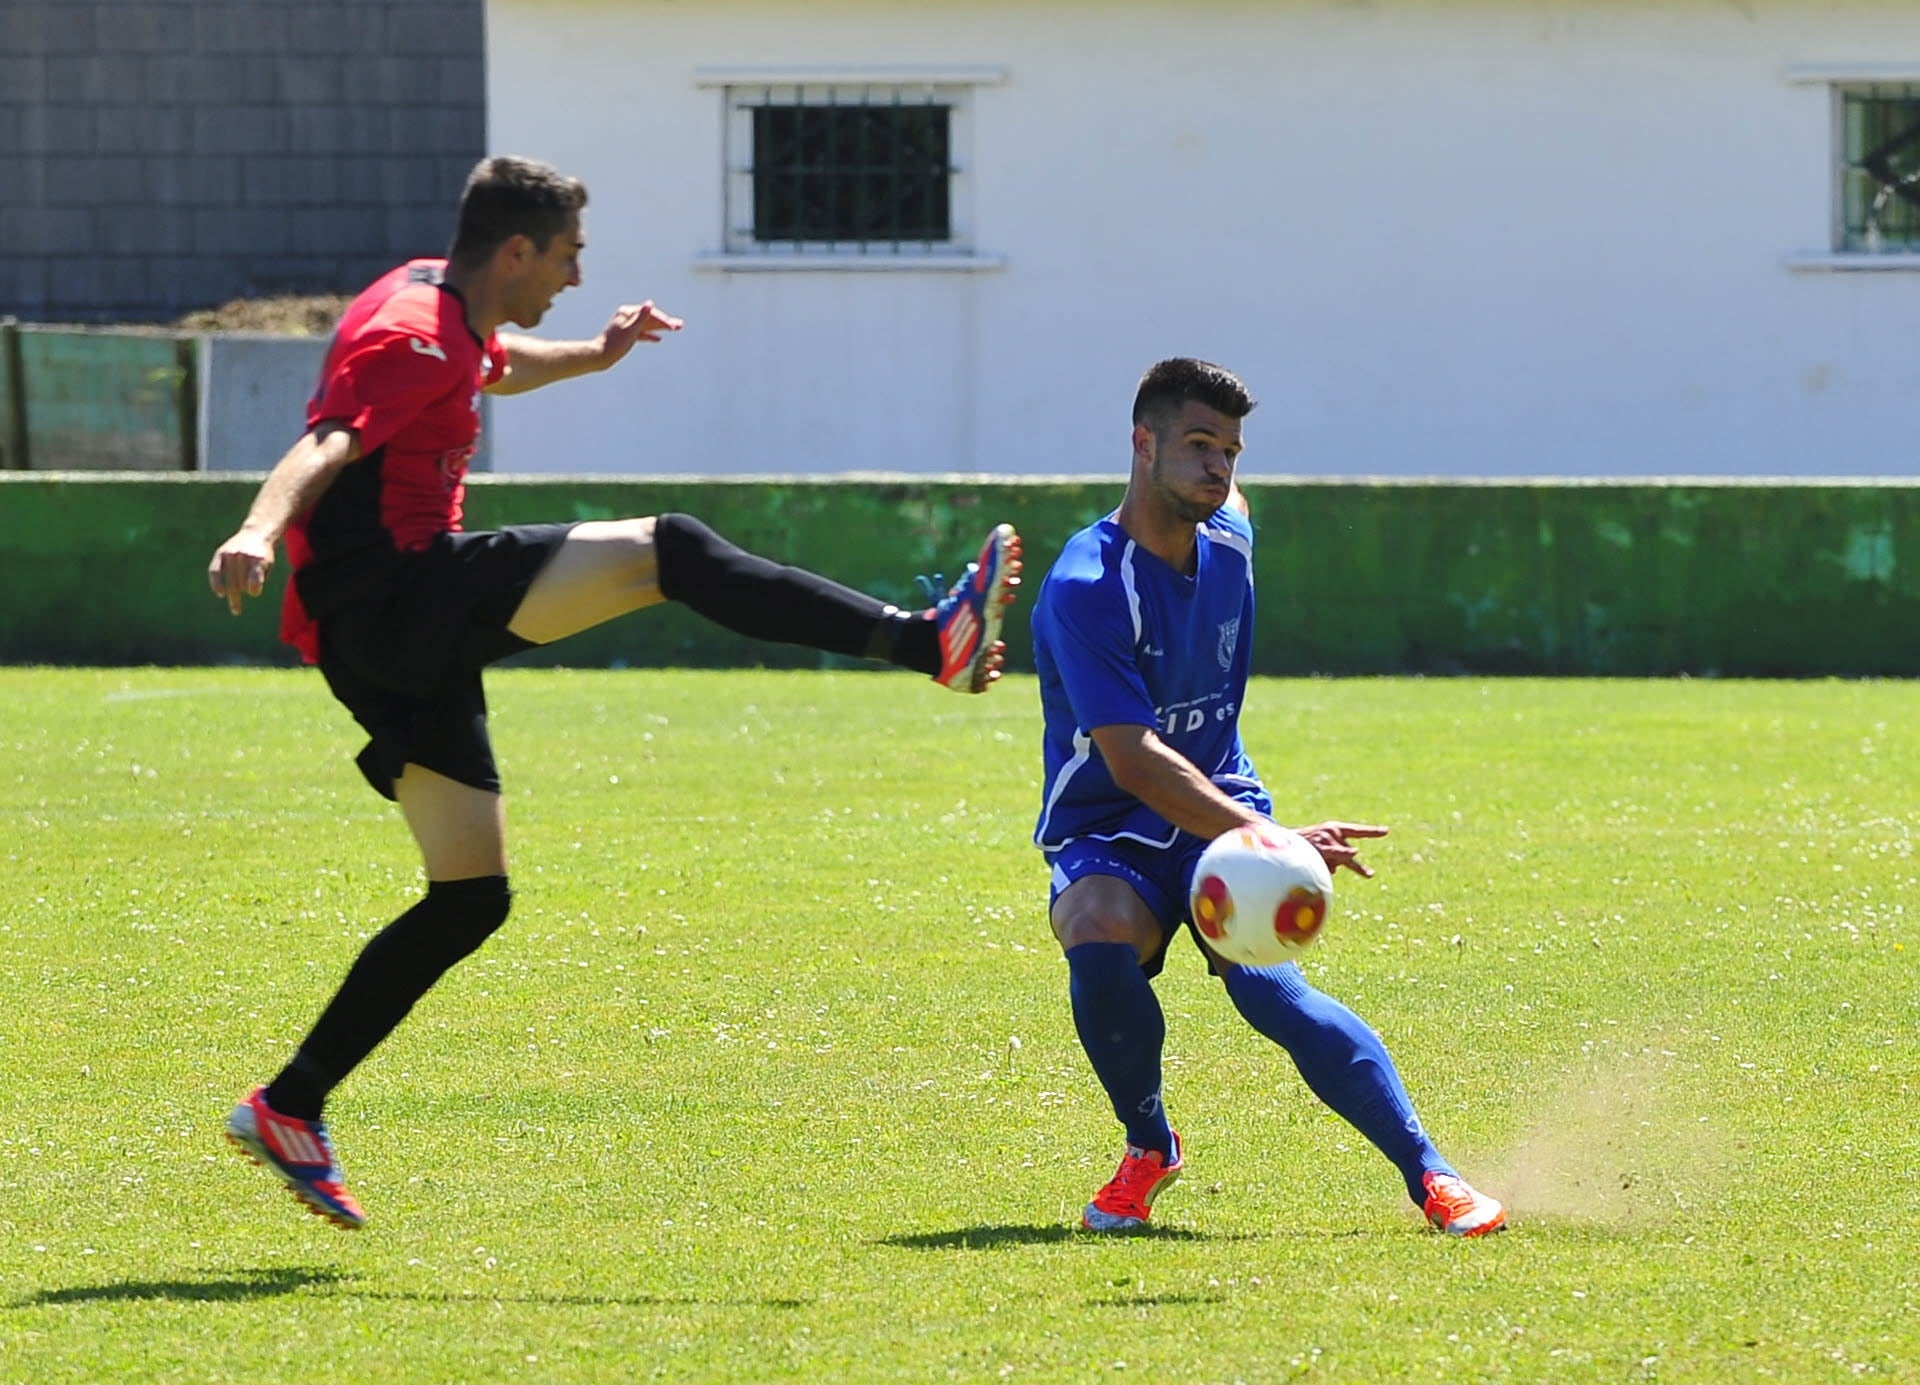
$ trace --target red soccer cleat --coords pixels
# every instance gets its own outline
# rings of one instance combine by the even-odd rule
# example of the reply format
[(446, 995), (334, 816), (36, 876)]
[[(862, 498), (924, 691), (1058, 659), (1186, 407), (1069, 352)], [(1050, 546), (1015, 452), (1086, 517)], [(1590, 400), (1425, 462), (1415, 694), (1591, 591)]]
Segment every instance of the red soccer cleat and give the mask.
[(1090, 1230), (1105, 1232), (1136, 1229), (1148, 1223), (1153, 1203), (1158, 1194), (1178, 1178), (1185, 1167), (1180, 1137), (1173, 1133), (1171, 1157), (1129, 1145), (1115, 1175), (1096, 1195), (1083, 1211), (1083, 1225)]
[(989, 533), (977, 559), (933, 608), (942, 665), (935, 682), (966, 694), (984, 692), (999, 676), (1005, 648), (999, 637), (1007, 608), (1014, 600), (1022, 566), (1020, 538), (1011, 524), (1000, 523)]
[(346, 1229), (358, 1229), (366, 1222), (363, 1209), (344, 1187), (342, 1174), (323, 1123), (283, 1115), (266, 1105), (263, 1088), (257, 1088), (232, 1110), (225, 1127), (226, 1136), (246, 1154), (281, 1179), (307, 1209)]

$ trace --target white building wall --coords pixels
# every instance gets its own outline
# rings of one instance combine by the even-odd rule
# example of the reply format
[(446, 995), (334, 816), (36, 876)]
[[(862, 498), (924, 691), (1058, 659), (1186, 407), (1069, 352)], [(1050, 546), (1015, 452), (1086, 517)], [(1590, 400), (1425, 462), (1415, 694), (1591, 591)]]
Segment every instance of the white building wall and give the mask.
[[(1376, 0), (1162, 0), (807, 0), (490, 0), (490, 146), (548, 158), (590, 182), (585, 288), (564, 297), (542, 331), (589, 334), (617, 301), (649, 297), (688, 319), (688, 330), (608, 375), (508, 402), (493, 413), (500, 471), (702, 473), (882, 471), (1122, 472), (1128, 409), (1138, 372), (1162, 355), (1201, 354), (1238, 370), (1264, 402), (1249, 424), (1249, 472), (1349, 475), (1905, 474), (1919, 374), (1920, 271), (1831, 272), (1788, 263), (1829, 247), (1833, 131), (1828, 87), (1788, 78), (1792, 67), (1872, 64), (1920, 77), (1920, 4), (1765, 0)], [(720, 273), (696, 264), (722, 245), (722, 93), (697, 77), (713, 67), (1000, 67), (1006, 80), (975, 91), (971, 164), (977, 249), (1005, 262), (991, 273)]]

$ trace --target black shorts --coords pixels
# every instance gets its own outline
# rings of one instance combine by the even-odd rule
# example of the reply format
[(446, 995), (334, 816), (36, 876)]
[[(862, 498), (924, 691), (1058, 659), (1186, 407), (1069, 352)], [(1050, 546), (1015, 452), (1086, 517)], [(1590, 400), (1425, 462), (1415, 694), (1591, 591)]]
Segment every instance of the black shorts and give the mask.
[(442, 534), (425, 551), (404, 556), (393, 575), (372, 594), (320, 618), (321, 670), (334, 694), (372, 738), (355, 760), (372, 787), (390, 800), (403, 766), (413, 762), (468, 786), (497, 793), (501, 786), (491, 747), (480, 672), (486, 665), (533, 646), (506, 629), (530, 585), (575, 526), (562, 523), (514, 526), (488, 532)]

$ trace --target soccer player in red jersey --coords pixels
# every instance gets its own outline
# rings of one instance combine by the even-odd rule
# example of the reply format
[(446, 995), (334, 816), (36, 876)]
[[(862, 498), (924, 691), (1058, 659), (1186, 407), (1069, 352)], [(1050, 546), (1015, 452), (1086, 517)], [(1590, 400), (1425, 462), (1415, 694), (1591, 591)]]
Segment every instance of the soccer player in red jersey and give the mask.
[(354, 299), (334, 334), (300, 439), (270, 472), (241, 527), (212, 556), (208, 581), (235, 613), (262, 590), (283, 536), (292, 568), (282, 611), (282, 637), (302, 651), (370, 737), (357, 762), (373, 788), (396, 802), (425, 860), (426, 895), (370, 941), (285, 1069), (234, 1108), (227, 1135), (280, 1178), (309, 1209), (348, 1229), (362, 1225), (365, 1213), (346, 1189), (321, 1113), (328, 1095), (396, 1026), (445, 971), (478, 948), (506, 919), (510, 906), (500, 785), (488, 734), (480, 670), (498, 659), (668, 600), (743, 634), (913, 668), (960, 692), (984, 692), (1001, 673), (1001, 621), (1019, 583), (1020, 542), (1011, 525), (996, 525), (961, 579), (930, 609), (914, 613), (740, 549), (684, 514), (461, 532), (462, 483), (479, 434), (480, 394), (515, 394), (616, 365), (640, 342), (657, 342), (683, 325), (648, 302), (620, 307), (595, 339), (557, 342), (499, 329), (536, 327), (559, 292), (579, 284), (585, 186), (539, 161), (498, 156), (477, 164), (463, 194), (455, 238), (446, 260), (416, 260), (392, 270)]

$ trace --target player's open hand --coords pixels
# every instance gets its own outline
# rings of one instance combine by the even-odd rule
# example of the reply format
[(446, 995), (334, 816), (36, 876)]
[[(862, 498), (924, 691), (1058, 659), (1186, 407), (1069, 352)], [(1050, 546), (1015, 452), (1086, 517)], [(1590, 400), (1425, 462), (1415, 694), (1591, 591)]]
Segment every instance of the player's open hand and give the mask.
[(242, 529), (217, 550), (208, 567), (208, 577), (213, 594), (226, 600), (232, 613), (237, 616), (241, 613), (244, 598), (260, 596), (274, 562), (274, 545)]
[(659, 342), (665, 333), (680, 331), (684, 325), (683, 320), (659, 311), (652, 300), (635, 305), (624, 305), (617, 309), (600, 337), (601, 352), (607, 366), (617, 363), (639, 342)]
[(1372, 878), (1374, 871), (1358, 859), (1358, 848), (1351, 839), (1379, 838), (1389, 834), (1386, 826), (1354, 824), (1342, 822), (1326, 822), (1312, 826), (1296, 829), (1319, 853), (1332, 873), (1345, 866), (1365, 878)]

